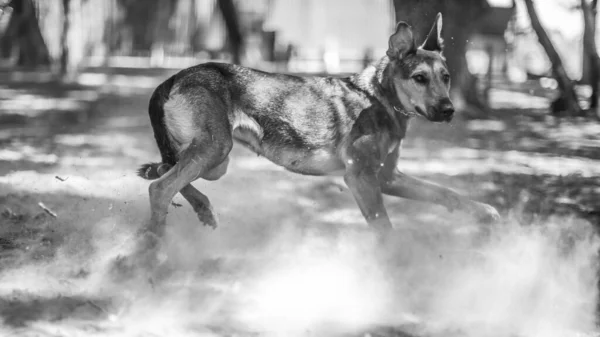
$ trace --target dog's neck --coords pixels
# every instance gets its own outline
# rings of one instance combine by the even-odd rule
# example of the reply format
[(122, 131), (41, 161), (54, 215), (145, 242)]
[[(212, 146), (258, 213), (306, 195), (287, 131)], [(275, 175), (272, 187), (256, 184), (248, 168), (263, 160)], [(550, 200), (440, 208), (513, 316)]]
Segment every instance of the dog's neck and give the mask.
[(358, 73), (351, 77), (351, 81), (357, 86), (379, 101), (390, 115), (397, 119), (408, 119), (409, 117), (398, 98), (390, 74), (390, 60), (388, 56), (385, 56), (376, 62), (366, 67), (362, 72)]

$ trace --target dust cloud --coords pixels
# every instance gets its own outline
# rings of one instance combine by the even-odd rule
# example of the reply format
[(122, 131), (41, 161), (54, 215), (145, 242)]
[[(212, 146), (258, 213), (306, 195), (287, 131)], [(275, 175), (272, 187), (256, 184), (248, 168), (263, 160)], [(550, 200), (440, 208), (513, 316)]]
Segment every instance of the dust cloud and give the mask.
[(274, 268), (270, 268), (245, 295), (255, 295), (255, 304), (247, 308), (246, 317), (248, 325), (258, 324), (263, 330), (278, 329), (285, 335), (321, 328), (329, 335), (334, 331), (347, 333), (380, 326), (395, 326), (410, 334), (434, 336), (452, 333), (462, 336), (566, 336), (594, 333), (595, 327), (598, 241), (589, 225), (581, 222), (555, 219), (548, 223), (528, 226), (505, 223), (485, 233), (458, 225), (426, 235), (419, 234), (417, 227), (398, 234), (384, 249), (363, 233), (343, 234), (333, 241), (316, 237), (307, 237)]
[[(0, 331), (8, 333), (28, 326), (41, 334), (113, 336), (162, 335), (177, 336), (257, 335), (272, 336), (358, 336), (382, 327), (393, 327), (414, 336), (581, 336), (594, 334), (597, 297), (597, 266), (599, 242), (590, 223), (574, 219), (554, 218), (538, 224), (522, 225), (512, 218), (492, 227), (480, 227), (467, 220), (441, 225), (401, 225), (383, 245), (365, 228), (326, 229), (308, 225), (301, 228), (271, 219), (263, 224), (246, 224), (228, 221), (215, 230), (199, 226), (193, 213), (187, 206), (169, 215), (169, 231), (162, 251), (169, 257), (151, 276), (139, 274), (130, 279), (116, 281), (111, 273), (111, 266), (117, 256), (130, 252), (135, 242), (134, 230), (143, 224), (147, 208), (144, 198), (129, 203), (124, 211), (107, 210), (99, 221), (83, 226), (81, 216), (68, 217), (66, 239), (51, 261), (42, 263), (24, 261), (15, 268), (4, 269), (0, 275), (0, 295), (24, 302), (23, 298), (35, 297), (37, 317), (22, 324), (4, 324)], [(92, 207), (96, 201), (92, 200), (84, 207)]]

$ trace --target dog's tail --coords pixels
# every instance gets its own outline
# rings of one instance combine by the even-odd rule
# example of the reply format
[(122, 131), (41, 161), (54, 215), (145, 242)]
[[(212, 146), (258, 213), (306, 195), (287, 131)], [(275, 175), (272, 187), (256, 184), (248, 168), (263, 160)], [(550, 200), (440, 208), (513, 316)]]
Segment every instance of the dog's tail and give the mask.
[(148, 163), (140, 166), (140, 167), (137, 171), (137, 175), (142, 178), (149, 180), (152, 180), (157, 179), (162, 175), (160, 174), (159, 173), (159, 167), (164, 164), (160, 163)]
[(175, 165), (177, 161), (176, 156), (176, 151), (172, 144), (170, 135), (164, 120), (164, 103), (168, 100), (170, 92), (174, 84), (175, 76), (172, 76), (156, 88), (150, 99), (149, 104), (148, 111), (156, 142), (162, 158), (162, 163), (150, 163), (142, 165), (137, 171), (137, 175), (145, 179), (156, 179), (161, 176), (159, 168), (164, 164), (171, 166)]

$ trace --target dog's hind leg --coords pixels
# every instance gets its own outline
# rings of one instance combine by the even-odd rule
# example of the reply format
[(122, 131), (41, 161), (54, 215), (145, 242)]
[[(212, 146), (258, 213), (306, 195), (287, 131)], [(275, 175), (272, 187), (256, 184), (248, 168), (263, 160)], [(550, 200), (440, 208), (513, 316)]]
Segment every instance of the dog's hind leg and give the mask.
[(195, 138), (187, 148), (180, 154), (178, 162), (173, 166), (166, 164), (161, 165), (158, 170), (160, 177), (152, 183), (149, 188), (151, 211), (151, 218), (149, 223), (139, 234), (134, 252), (131, 258), (119, 257), (115, 266), (117, 275), (131, 275), (131, 270), (140, 266), (144, 268), (153, 268), (157, 266), (160, 240), (165, 234), (166, 219), (168, 208), (173, 197), (179, 192), (190, 202), (202, 222), (208, 225), (217, 224), (208, 198), (189, 183), (202, 176), (211, 176), (215, 178), (215, 169), (223, 167), (228, 162), (227, 158), (233, 144), (231, 133), (219, 133), (220, 141), (213, 144), (207, 139), (212, 139), (210, 133), (204, 137)]
[[(218, 219), (207, 196), (202, 193), (191, 184), (186, 184), (180, 191), (181, 194), (192, 207), (196, 213), (201, 223), (214, 229), (218, 224)], [(218, 179), (223, 176), (226, 172), (229, 161), (229, 156), (224, 161), (204, 174), (200, 177), (206, 180), (213, 181)], [(173, 167), (167, 164), (164, 164), (158, 169), (158, 173), (161, 177)]]
[(192, 185), (188, 183), (180, 192), (186, 200), (191, 205), (198, 217), (201, 223), (214, 229), (218, 226), (218, 221), (211, 204), (207, 196), (202, 193)]
[[(188, 183), (180, 192), (192, 207), (197, 215), (199, 220), (202, 224), (210, 227), (214, 229), (218, 226), (218, 219), (207, 196), (202, 193), (192, 185)], [(200, 176), (202, 178), (206, 180), (213, 181), (218, 179), (226, 173), (229, 161), (229, 157), (228, 157), (218, 165)]]
[(205, 130), (207, 131), (204, 135), (194, 139), (188, 147), (180, 154), (179, 161), (167, 172), (157, 180), (151, 183), (149, 188), (151, 209), (151, 216), (150, 223), (146, 230), (160, 238), (164, 235), (168, 207), (173, 197), (180, 191), (184, 192), (192, 201), (192, 206), (202, 207), (203, 215), (207, 212), (212, 212), (208, 198), (189, 184), (198, 177), (205, 175), (220, 165), (225, 162), (232, 147), (232, 140), (230, 135), (224, 134), (219, 134), (220, 142), (211, 142), (210, 130)]

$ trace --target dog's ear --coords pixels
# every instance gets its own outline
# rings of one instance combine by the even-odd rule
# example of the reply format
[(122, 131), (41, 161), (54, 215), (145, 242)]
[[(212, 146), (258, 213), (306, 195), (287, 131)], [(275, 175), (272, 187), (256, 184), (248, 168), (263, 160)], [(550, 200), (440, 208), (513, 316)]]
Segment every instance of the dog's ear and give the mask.
[(436, 17), (435, 21), (427, 37), (421, 47), (424, 50), (440, 52), (440, 54), (443, 50), (442, 26), (442, 14), (438, 13)]
[(407, 55), (416, 52), (417, 49), (413, 34), (412, 29), (407, 23), (403, 22), (399, 22), (396, 27), (395, 33), (390, 36), (389, 41), (389, 48), (386, 54), (392, 59), (401, 59)]

